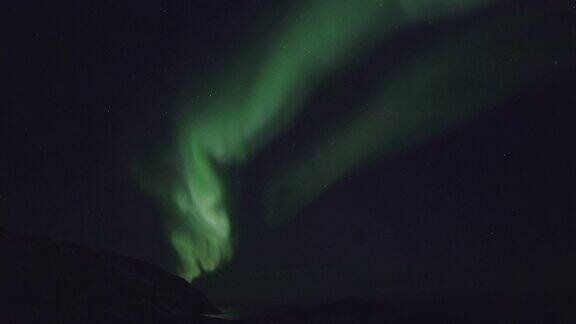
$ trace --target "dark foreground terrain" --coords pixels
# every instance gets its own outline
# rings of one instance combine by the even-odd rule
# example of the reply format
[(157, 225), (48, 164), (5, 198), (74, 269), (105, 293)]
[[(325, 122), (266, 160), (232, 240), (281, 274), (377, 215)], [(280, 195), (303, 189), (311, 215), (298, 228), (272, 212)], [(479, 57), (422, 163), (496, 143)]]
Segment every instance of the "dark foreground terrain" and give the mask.
[(330, 304), (295, 308), (291, 310), (274, 312), (269, 314), (260, 314), (241, 316), (235, 322), (242, 323), (574, 323), (576, 319), (576, 303), (574, 297), (565, 296), (501, 297), (493, 297), (439, 300), (431, 300), (378, 303), (357, 299), (350, 299)]
[(132, 323), (349, 323), (403, 323), (407, 322), (480, 323), (496, 322), (503, 323), (576, 323), (576, 296), (568, 292), (545, 293), (520, 296), (489, 295), (477, 297), (445, 298), (376, 302), (359, 299), (348, 299), (337, 303), (307, 306), (277, 308), (273, 311), (233, 312), (221, 312), (207, 300), (205, 296), (182, 279), (143, 262), (109, 253), (63, 243), (22, 235), (0, 232), (0, 323), (28, 323), (32, 322), (53, 323), (109, 323), (113, 322)]
[(201, 293), (184, 280), (143, 262), (109, 253), (39, 238), (0, 232), (0, 323), (18, 323), (41, 322), (75, 323), (144, 322), (198, 322), (202, 314), (218, 312)]

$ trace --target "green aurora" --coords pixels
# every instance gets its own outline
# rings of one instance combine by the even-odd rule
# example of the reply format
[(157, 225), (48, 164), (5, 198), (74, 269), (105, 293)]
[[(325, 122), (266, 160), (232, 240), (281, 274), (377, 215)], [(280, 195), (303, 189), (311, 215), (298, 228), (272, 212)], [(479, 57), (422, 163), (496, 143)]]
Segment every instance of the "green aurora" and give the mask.
[[(293, 7), (277, 25), (268, 32), (268, 38), (247, 45), (223, 71), (225, 78), (213, 84), (208, 95), (200, 101), (184, 98), (179, 103), (182, 116), (175, 125), (175, 146), (167, 153), (176, 161), (172, 173), (159, 180), (141, 171), (138, 176), (145, 189), (157, 197), (166, 211), (166, 228), (168, 236), (181, 261), (180, 275), (191, 280), (205, 271), (212, 271), (231, 258), (233, 251), (232, 227), (227, 204), (227, 188), (222, 170), (231, 165), (241, 165), (289, 126), (314, 89), (340, 67), (354, 64), (380, 43), (410, 25), (478, 10), (494, 1), (480, 0), (365, 0), (332, 0), (328, 1), (305, 1)], [(354, 118), (333, 126), (324, 136), (310, 141), (302, 156), (282, 162), (281, 172), (272, 175), (266, 187), (262, 189), (268, 224), (278, 224), (286, 221), (347, 173), (379, 156), (431, 138), (491, 106), (528, 82), (546, 76), (549, 65), (525, 67), (539, 61), (563, 44), (552, 41), (546, 52), (532, 53), (529, 37), (522, 37), (509, 41), (529, 21), (510, 21), (510, 29), (504, 31), (493, 26), (477, 26), (425, 49), (408, 64), (397, 67), (388, 72), (391, 76), (377, 85), (374, 98), (367, 98), (367, 106)], [(517, 58), (512, 65), (499, 59), (510, 54)]]

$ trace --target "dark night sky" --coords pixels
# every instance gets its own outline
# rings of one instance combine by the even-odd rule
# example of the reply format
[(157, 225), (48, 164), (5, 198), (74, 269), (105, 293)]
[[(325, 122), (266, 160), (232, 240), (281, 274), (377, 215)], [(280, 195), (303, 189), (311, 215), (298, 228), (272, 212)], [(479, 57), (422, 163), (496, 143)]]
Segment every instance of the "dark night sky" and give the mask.
[[(282, 141), (292, 141), (294, 149), (328, 119), (346, 115), (345, 109), (323, 100), (297, 119), (295, 124), (245, 165), (231, 171), (236, 199), (237, 244), (234, 259), (219, 271), (201, 278), (196, 284), (218, 301), (316, 301), (351, 296), (381, 298), (443, 294), (469, 295), (484, 293), (544, 292), (575, 288), (576, 254), (576, 131), (574, 127), (576, 100), (576, 73), (573, 68), (520, 92), (489, 111), (428, 142), (380, 158), (346, 176), (284, 226), (272, 229), (266, 227), (253, 196), (261, 190), (271, 158), (293, 152), (282, 148)], [(263, 16), (272, 22), (288, 5), (275, 1), (155, 1), (129, 2), (107, 1), (6, 1), (0, 7), (9, 18), (3, 22), (9, 35), (1, 55), (8, 82), (4, 87), (0, 123), (0, 228), (58, 239), (128, 255), (173, 270), (173, 255), (161, 229), (162, 213), (151, 198), (139, 190), (131, 174), (130, 166), (137, 153), (169, 141), (174, 97), (189, 78), (202, 79), (261, 25), (253, 23)], [(371, 69), (398, 53), (416, 48), (419, 40), (441, 34), (466, 22), (454, 21), (430, 31), (417, 29), (401, 34), (379, 50), (357, 71), (341, 73), (355, 82), (356, 88), (336, 82), (334, 87), (345, 93), (343, 101), (353, 102), (370, 76)], [(576, 36), (576, 2), (556, 1), (574, 20), (559, 20), (554, 30)], [(509, 10), (513, 15), (518, 8), (511, 2), (494, 10)], [(315, 99), (334, 89), (319, 89)], [(494, 12), (488, 10), (481, 19), (490, 19)], [(527, 1), (525, 7), (538, 6), (537, 1)]]

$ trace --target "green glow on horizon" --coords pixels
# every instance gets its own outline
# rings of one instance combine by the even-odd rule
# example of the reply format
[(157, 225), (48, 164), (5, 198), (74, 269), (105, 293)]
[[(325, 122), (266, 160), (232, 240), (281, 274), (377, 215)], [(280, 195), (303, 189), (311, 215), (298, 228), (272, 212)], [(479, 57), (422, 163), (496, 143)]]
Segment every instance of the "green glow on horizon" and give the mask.
[[(231, 223), (226, 204), (226, 191), (221, 178), (222, 168), (245, 161), (289, 125), (312, 90), (336, 69), (352, 62), (404, 25), (433, 17), (439, 17), (473, 10), (491, 0), (329, 0), (305, 1), (296, 7), (275, 27), (269, 41), (255, 44), (233, 59), (233, 64), (225, 71), (223, 80), (211, 86), (209, 96), (199, 101), (183, 98), (180, 109), (185, 116), (176, 124), (176, 147), (171, 154), (176, 162), (174, 173), (159, 181), (142, 180), (148, 189), (157, 196), (170, 214), (166, 221), (168, 236), (181, 261), (180, 275), (192, 280), (204, 271), (211, 271), (231, 257), (233, 248)], [(341, 132), (336, 130), (330, 137), (336, 140), (344, 155), (356, 155), (333, 166), (335, 170), (322, 173), (318, 163), (327, 156), (333, 157), (335, 153), (323, 143), (304, 162), (305, 168), (294, 164), (296, 171), (289, 169), (271, 184), (272, 189), (285, 185), (298, 187), (307, 186), (302, 192), (286, 198), (294, 205), (287, 209), (293, 212), (320, 193), (322, 188), (333, 183), (342, 175), (387, 142), (387, 133), (408, 132), (417, 129), (418, 121), (430, 117), (424, 115), (396, 124), (388, 122), (389, 130), (379, 130), (376, 123), (383, 120), (377, 108)], [(428, 67), (425, 56), (413, 71), (401, 76), (398, 84), (384, 91), (383, 98), (378, 98), (373, 106), (401, 104), (414, 75), (418, 84), (425, 86), (435, 75)], [(319, 173), (307, 179), (307, 169)], [(140, 178), (148, 178), (149, 174), (141, 174)]]

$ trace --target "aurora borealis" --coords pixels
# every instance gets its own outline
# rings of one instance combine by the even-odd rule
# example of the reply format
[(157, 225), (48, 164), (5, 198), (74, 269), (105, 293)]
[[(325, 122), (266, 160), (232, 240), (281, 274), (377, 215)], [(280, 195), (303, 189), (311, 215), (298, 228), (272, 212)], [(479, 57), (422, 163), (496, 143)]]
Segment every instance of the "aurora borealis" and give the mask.
[[(225, 202), (223, 185), (214, 164), (224, 165), (232, 163), (240, 163), (282, 129), (298, 111), (308, 91), (339, 65), (343, 65), (372, 47), (376, 42), (408, 22), (417, 23), (422, 17), (437, 16), (471, 10), (486, 1), (471, 1), (469, 5), (456, 4), (440, 1), (431, 7), (429, 1), (368, 1), (360, 3), (356, 1), (340, 0), (336, 1), (314, 1), (306, 2), (295, 8), (278, 31), (272, 33), (270, 44), (255, 47), (264, 53), (261, 60), (253, 66), (242, 66), (239, 73), (231, 67), (229, 82), (215, 85), (214, 91), (200, 109), (179, 125), (177, 153), (181, 160), (181, 170), (177, 174), (182, 177), (176, 188), (160, 188), (159, 191), (169, 191), (175, 223), (170, 222), (168, 232), (172, 243), (183, 263), (182, 274), (188, 278), (195, 278), (202, 271), (211, 271), (220, 263), (229, 258), (232, 252), (230, 221)], [(326, 185), (335, 179), (320, 179), (307, 185), (308, 190), (314, 191), (313, 187)], [(333, 177), (351, 167), (343, 164)], [(370, 152), (370, 148), (366, 147), (355, 155), (360, 160), (362, 152)], [(377, 133), (368, 135), (369, 139), (382, 136)], [(243, 55), (255, 55), (252, 48), (249, 53)]]
[(520, 295), (572, 286), (575, 267), (574, 164), (575, 129), (573, 119), (576, 49), (576, 9), (570, 0), (547, 3), (534, 0), (308, 0), (286, 1), (182, 0), (134, 3), (110, 1), (81, 3), (66, 0), (53, 4), (36, 0), (1, 4), (10, 17), (6, 56), (9, 85), (0, 123), (4, 154), (0, 154), (0, 229), (58, 240), (144, 260), (188, 280), (217, 303), (321, 303), (353, 296), (370, 299), (476, 295), (486, 293)]
[[(184, 117), (176, 122), (176, 143), (173, 153), (178, 161), (177, 170), (168, 188), (153, 184), (152, 192), (158, 192), (170, 215), (167, 221), (168, 235), (182, 262), (181, 274), (187, 278), (195, 278), (203, 271), (211, 271), (233, 255), (232, 225), (226, 199), (227, 189), (220, 170), (231, 165), (241, 165), (287, 127), (309, 99), (312, 90), (327, 80), (333, 71), (352, 64), (396, 32), (434, 19), (451, 18), (485, 8), (491, 1), (339, 1), (306, 1), (294, 6), (263, 40), (256, 41), (238, 54), (230, 56), (230, 66), (222, 72), (224, 82), (214, 82), (207, 97), (200, 101), (184, 98), (178, 101)], [(481, 26), (463, 31), (422, 50), (410, 62), (383, 73), (390, 75), (376, 87), (375, 95), (366, 101), (365, 112), (350, 120), (343, 121), (321, 139), (314, 138), (301, 159), (291, 162), (281, 173), (273, 175), (264, 189), (268, 223), (279, 223), (292, 216), (345, 174), (383, 151), (391, 151), (433, 137), (455, 124), (466, 120), (475, 113), (496, 103), (501, 96), (524, 84), (524, 80), (515, 80), (522, 72), (522, 66), (503, 66), (498, 63), (499, 57), (518, 50), (518, 60), (529, 64), (533, 58), (523, 52), (531, 47), (524, 38), (502, 45), (491, 38), (511, 36), (490, 26)]]

